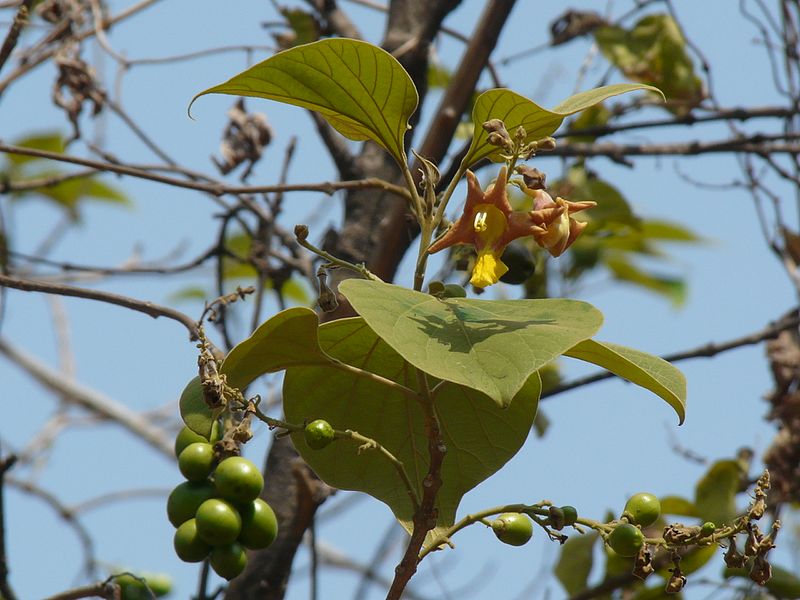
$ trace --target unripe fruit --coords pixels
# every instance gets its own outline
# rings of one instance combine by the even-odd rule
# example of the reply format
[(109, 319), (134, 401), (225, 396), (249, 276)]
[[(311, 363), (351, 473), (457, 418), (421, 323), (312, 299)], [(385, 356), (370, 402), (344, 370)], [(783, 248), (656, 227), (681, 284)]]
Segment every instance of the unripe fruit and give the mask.
[(158, 597), (168, 595), (172, 590), (172, 580), (170, 576), (164, 573), (142, 573), (142, 578), (146, 580), (147, 587)]
[(327, 420), (317, 419), (308, 424), (305, 428), (304, 433), (304, 438), (307, 445), (314, 450), (319, 450), (324, 448), (331, 444), (335, 439), (335, 433), (333, 428)]
[(212, 547), (199, 537), (195, 519), (190, 519), (181, 525), (177, 530), (174, 537), (174, 548), (177, 555), (183, 561), (192, 563), (203, 561), (208, 555)]
[(567, 505), (560, 507), (564, 515), (564, 522), (565, 526), (573, 525), (577, 521), (578, 513), (575, 507)]
[(466, 298), (467, 294), (466, 290), (460, 285), (451, 283), (444, 285), (444, 297), (449, 298)]
[(705, 522), (701, 528), (701, 535), (704, 537), (708, 536), (714, 533), (716, 529), (716, 525), (712, 522)]
[(526, 515), (519, 513), (504, 513), (492, 522), (491, 526), (497, 538), (502, 542), (510, 545), (517, 546), (523, 545), (529, 541), (533, 533), (532, 522)]
[(632, 557), (637, 555), (644, 542), (644, 537), (640, 529), (634, 525), (628, 523), (624, 523), (617, 526), (608, 537), (606, 541), (613, 551), (621, 556), (626, 557)]
[(204, 442), (195, 442), (187, 446), (181, 453), (179, 457), (179, 469), (187, 480), (195, 482), (202, 482), (207, 478), (213, 468), (214, 458), (214, 452), (211, 444)]
[(220, 439), (219, 424), (215, 421), (212, 427), (211, 438), (207, 439), (193, 431), (187, 427), (183, 427), (176, 437), (174, 445), (175, 456), (179, 457), (181, 453), (186, 447), (192, 443), (214, 443)]
[(180, 484), (173, 490), (168, 498), (167, 505), (167, 514), (170, 521), (174, 527), (179, 527), (181, 524), (194, 517), (197, 510), (202, 503), (214, 496), (215, 490), (211, 484), (206, 482), (201, 483), (185, 482)]
[(255, 549), (266, 548), (277, 538), (278, 528), (277, 519), (273, 510), (265, 501), (259, 498), (254, 501), (249, 507), (241, 510), (242, 528), (238, 541), (248, 548)]
[(652, 524), (659, 518), (661, 510), (660, 502), (658, 498), (652, 494), (646, 493), (638, 493), (631, 497), (627, 502), (624, 509), (623, 514), (631, 523), (646, 527)]
[(263, 477), (257, 467), (250, 461), (242, 457), (234, 456), (223, 460), (217, 467), (214, 473), (215, 486), (220, 496), (237, 504), (246, 505), (258, 497), (263, 487)]
[(196, 513), (197, 532), (201, 539), (213, 546), (231, 544), (236, 540), (241, 531), (241, 519), (240, 515), (233, 505), (223, 500), (217, 499), (210, 499), (201, 504)]
[(247, 562), (247, 557), (244, 549), (239, 543), (234, 543), (228, 545), (218, 546), (212, 549), (210, 556), (210, 564), (214, 571), (220, 576), (228, 580), (232, 579), (240, 574), (246, 566)]

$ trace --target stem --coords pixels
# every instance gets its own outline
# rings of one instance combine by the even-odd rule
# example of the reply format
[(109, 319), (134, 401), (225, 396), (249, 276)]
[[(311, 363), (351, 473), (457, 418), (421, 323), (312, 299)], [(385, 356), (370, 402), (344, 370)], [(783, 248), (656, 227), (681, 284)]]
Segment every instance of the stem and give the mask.
[(0, 596), (6, 600), (16, 600), (16, 596), (13, 591), (8, 580), (9, 571), (8, 566), (8, 556), (6, 550), (4, 500), (3, 496), (4, 490), (5, 475), (15, 463), (18, 458), (12, 454), (0, 461)]
[(298, 235), (298, 230), (295, 228), (295, 237), (298, 244), (332, 264), (355, 272), (367, 279), (375, 281), (382, 281), (378, 277), (369, 271), (364, 264), (357, 265), (336, 257), (333, 255), (315, 246), (309, 242), (305, 236), (307, 233), (307, 229), (304, 225), (299, 227), (305, 228), (306, 232), (304, 235)]
[(393, 390), (402, 394), (409, 399), (416, 400), (420, 400), (420, 395), (412, 389), (394, 381), (371, 372), (334, 359), (332, 359), (330, 366), (351, 374), (385, 386)]
[(415, 511), (413, 519), (413, 530), (405, 554), (395, 570), (395, 576), (385, 600), (399, 600), (410, 579), (416, 571), (419, 561), (418, 555), (428, 532), (436, 526), (438, 510), (435, 506), (437, 496), (442, 484), (441, 469), (446, 450), (428, 383), (427, 374), (417, 369), (417, 376), (421, 393), (423, 394), (422, 407), (425, 414), (425, 427), (428, 440), (428, 449), (430, 460), (428, 472), (423, 481), (423, 496), (419, 509)]

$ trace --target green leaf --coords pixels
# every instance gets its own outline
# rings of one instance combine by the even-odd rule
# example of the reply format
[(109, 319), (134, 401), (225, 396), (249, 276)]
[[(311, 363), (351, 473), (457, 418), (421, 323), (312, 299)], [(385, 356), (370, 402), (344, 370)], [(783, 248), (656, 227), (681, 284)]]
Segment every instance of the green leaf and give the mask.
[(595, 543), (599, 535), (593, 532), (589, 534), (571, 536), (562, 547), (559, 559), (554, 569), (554, 573), (570, 597), (586, 589), (587, 581), (593, 565), (593, 551)]
[(205, 401), (202, 386), (199, 377), (195, 377), (189, 381), (182, 393), (179, 402), (179, 407), (181, 416), (186, 426), (196, 433), (208, 439), (211, 435), (212, 426), (218, 414), (211, 410)]
[(664, 514), (689, 517), (698, 517), (697, 512), (693, 503), (684, 498), (676, 496), (665, 496), (660, 498), (661, 508), (661, 513)]
[[(372, 378), (366, 378), (330, 365), (288, 368), (284, 382), (283, 397), (286, 418), (291, 422), (302, 422), (322, 418), (341, 430), (351, 429), (379, 442), (403, 463), (417, 493), (420, 497), (429, 463), (423, 415), (418, 403), (400, 391)], [(502, 467), (522, 446), (532, 426), (540, 392), (539, 376), (535, 373), (521, 389), (508, 409), (501, 409), (485, 395), (465, 387), (445, 382), (436, 389), (435, 405), (447, 451), (442, 470), (443, 485), (438, 496), (437, 535), (453, 523), (461, 496)], [(372, 450), (359, 451), (358, 444), (341, 439), (321, 450), (313, 450), (306, 445), (302, 433), (292, 435), (296, 449), (323, 480), (336, 488), (362, 491), (387, 504), (404, 527), (411, 529), (412, 504), (398, 473), (385, 457)], [(323, 324), (319, 329), (319, 339), (322, 350), (335, 358), (401, 384), (417, 391), (416, 371), (369, 328), (361, 318), (349, 318)]]
[(226, 375), (228, 383), (233, 387), (244, 388), (261, 375), (286, 369), (293, 366), (328, 364), (334, 361), (320, 348), (318, 337), (319, 320), (315, 312), (305, 307), (295, 307), (279, 312), (256, 329), (250, 337), (235, 346), (226, 357), (220, 368), (220, 372)]
[(316, 41), (320, 38), (320, 25), (316, 18), (310, 13), (298, 8), (281, 8), (280, 11), (286, 20), (288, 25), (294, 33), (291, 46), (295, 46), (310, 43)]
[(692, 61), (687, 51), (686, 42), (677, 24), (671, 16), (666, 14), (652, 14), (644, 17), (629, 30), (614, 26), (601, 27), (594, 30), (594, 36), (601, 53), (629, 79), (658, 87), (672, 102), (666, 109), (678, 114), (685, 114), (704, 98), (703, 84), (695, 72)]
[(610, 343), (593, 340), (585, 340), (563, 353), (567, 356), (593, 363), (604, 368), (618, 376), (647, 389), (664, 399), (676, 412), (682, 424), (685, 417), (686, 391), (686, 380), (680, 370), (661, 358), (641, 351)]
[(671, 300), (675, 307), (679, 307), (685, 302), (687, 294), (686, 284), (683, 279), (649, 273), (641, 269), (622, 256), (608, 257), (603, 261), (615, 278), (619, 280), (635, 284), (657, 293)]
[(731, 525), (736, 515), (735, 496), (739, 488), (742, 475), (741, 467), (736, 460), (722, 460), (714, 463), (709, 470), (697, 484), (695, 491), (695, 504), (698, 516), (705, 521), (714, 522), (718, 527), (725, 524)]
[[(58, 132), (47, 132), (30, 136), (16, 141), (14, 145), (26, 148), (47, 151), (62, 154), (65, 149), (64, 139)], [(20, 165), (34, 161), (47, 160), (38, 157), (8, 153), (6, 157), (11, 167), (12, 174)]]
[(680, 224), (657, 220), (647, 220), (642, 222), (641, 232), (643, 237), (653, 239), (672, 242), (700, 242), (704, 239)]
[(534, 141), (548, 136), (555, 132), (566, 117), (597, 104), (610, 97), (635, 90), (649, 90), (660, 93), (658, 89), (651, 86), (640, 84), (614, 84), (579, 93), (565, 100), (551, 110), (544, 109), (530, 100), (510, 90), (501, 88), (489, 90), (481, 94), (476, 100), (472, 115), (475, 133), (471, 145), (461, 164), (463, 169), (487, 157), (496, 162), (502, 161), (501, 149), (488, 143), (488, 133), (482, 128), (482, 124), (490, 119), (501, 119), (511, 135), (520, 125), (526, 129), (526, 142)]
[(206, 94), (215, 93), (266, 98), (317, 111), (338, 131), (347, 138), (358, 141), (370, 139), (381, 145), (400, 163), (405, 164), (404, 137), (409, 126), (408, 121), (418, 105), (418, 94), (409, 75), (392, 55), (374, 45), (353, 39), (333, 38), (295, 47), (277, 54), (235, 76), (226, 82), (210, 88), (198, 94), (191, 102)]
[(486, 394), (500, 406), (507, 407), (531, 374), (597, 331), (602, 322), (602, 314), (588, 303), (563, 299), (495, 301), (453, 298), (443, 299), (397, 286), (375, 281), (348, 279), (340, 284), (339, 290), (374, 331), (407, 361), (419, 369), (441, 379), (461, 384)]

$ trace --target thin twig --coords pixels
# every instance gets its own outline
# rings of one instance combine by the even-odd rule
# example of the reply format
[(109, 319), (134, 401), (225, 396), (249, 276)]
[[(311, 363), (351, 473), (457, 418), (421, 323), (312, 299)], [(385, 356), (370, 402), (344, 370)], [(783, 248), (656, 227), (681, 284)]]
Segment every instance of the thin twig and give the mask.
[(78, 600), (84, 598), (94, 598), (99, 597), (108, 600), (113, 600), (118, 597), (119, 586), (109, 581), (102, 581), (94, 584), (68, 590), (44, 599), (47, 600)]
[(11, 454), (0, 460), (0, 596), (6, 600), (16, 600), (16, 596), (11, 587), (8, 579), (9, 571), (8, 563), (9, 559), (7, 554), (5, 528), (5, 517), (4, 488), (6, 480), (6, 474), (13, 466), (17, 460), (16, 455)]

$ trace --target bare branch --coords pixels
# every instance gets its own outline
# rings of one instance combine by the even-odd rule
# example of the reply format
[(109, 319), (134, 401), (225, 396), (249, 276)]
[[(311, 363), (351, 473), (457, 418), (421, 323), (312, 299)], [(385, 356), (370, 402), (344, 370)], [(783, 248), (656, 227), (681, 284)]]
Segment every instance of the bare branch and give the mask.
[(0, 337), (0, 353), (24, 370), (41, 384), (63, 397), (104, 418), (115, 422), (141, 439), (170, 459), (175, 461), (173, 445), (164, 431), (152, 425), (147, 419), (112, 399), (77, 382), (64, 378), (63, 374), (47, 366), (35, 358), (15, 348)]
[(28, 21), (29, 15), (33, 0), (23, 0), (19, 7), (10, 27), (9, 31), (0, 49), (0, 72), (14, 49), (18, 41), (21, 32)]
[(0, 274), (0, 286), (32, 292), (39, 292), (95, 300), (120, 306), (146, 314), (154, 318), (164, 317), (179, 322), (189, 331), (190, 339), (194, 341), (198, 339), (198, 323), (185, 314), (181, 312), (171, 308), (117, 294), (60, 284), (21, 279)]
[(5, 521), (4, 489), (6, 478), (6, 474), (13, 466), (17, 460), (16, 456), (12, 454), (0, 459), (0, 596), (6, 600), (16, 600), (16, 596), (12, 589), (8, 580), (9, 570), (8, 565), (9, 561), (6, 548)]

